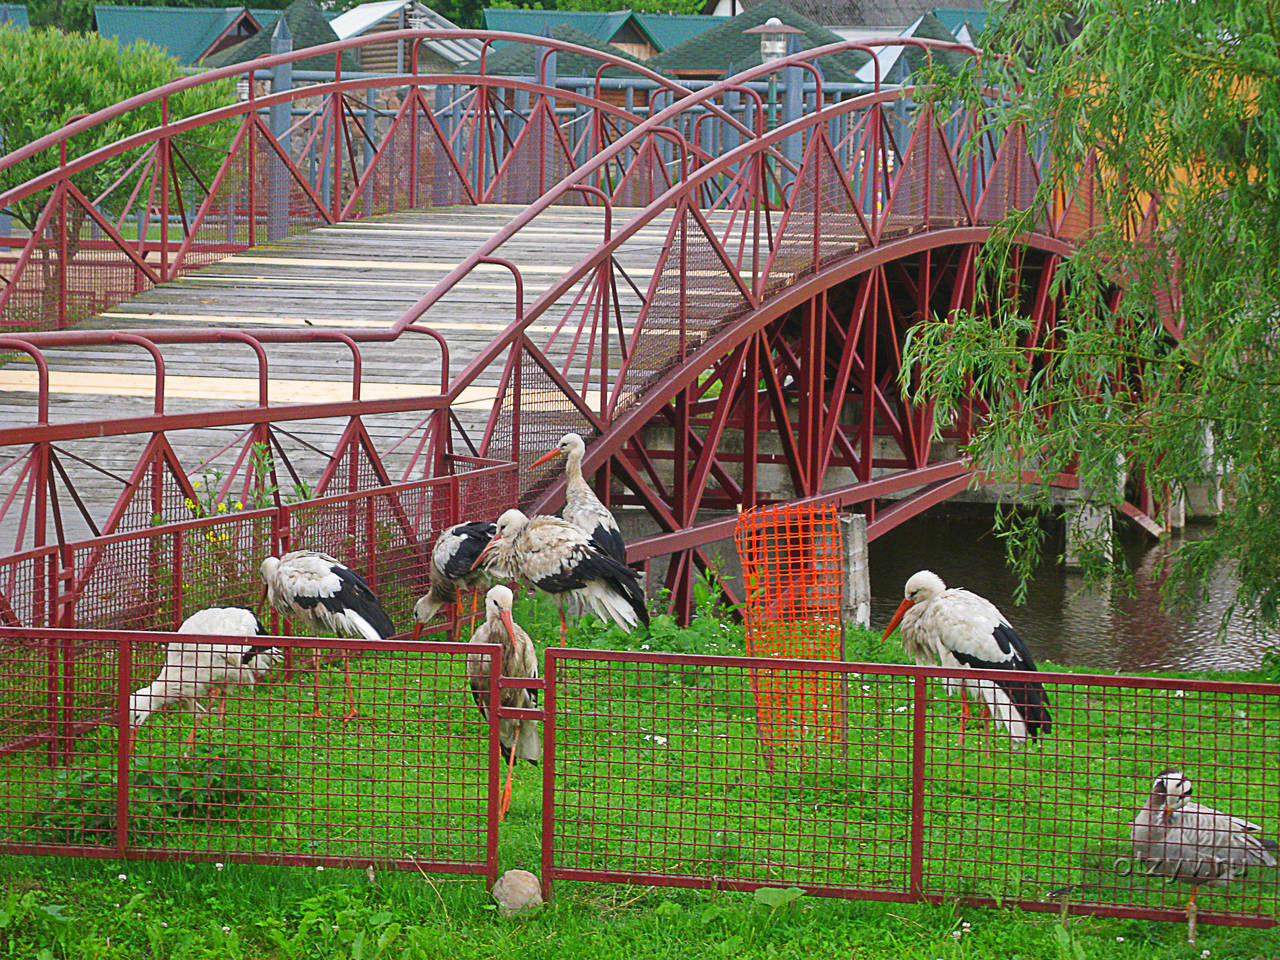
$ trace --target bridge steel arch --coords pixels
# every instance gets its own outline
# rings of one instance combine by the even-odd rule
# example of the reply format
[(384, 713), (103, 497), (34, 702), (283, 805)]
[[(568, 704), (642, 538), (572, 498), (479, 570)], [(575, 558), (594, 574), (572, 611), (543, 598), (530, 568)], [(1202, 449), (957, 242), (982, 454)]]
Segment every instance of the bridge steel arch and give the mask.
[[(632, 544), (633, 563), (672, 554), (667, 577), (677, 612), (689, 614), (693, 572), (709, 563), (704, 546), (727, 535), (736, 509), (775, 499), (825, 499), (869, 511), (872, 537), (979, 480), (954, 452), (986, 410), (973, 396), (956, 423), (937, 424), (931, 404), (908, 406), (898, 391), (902, 335), (910, 324), (984, 306), (974, 260), (996, 224), (1032, 203), (1040, 177), (1035, 151), (1019, 127), (997, 136), (976, 116), (918, 102), (912, 89), (831, 90), (813, 65), (834, 52), (868, 47), (842, 43), (787, 57), (693, 92), (640, 68), (651, 92), (647, 110), (621, 108), (603, 93), (603, 70), (633, 64), (546, 38), (450, 31), (406, 31), (406, 41), (464, 36), (532, 42), (600, 60), (591, 93), (490, 75), (336, 78), (305, 90), (318, 105), (280, 140), (262, 116), (303, 96), (290, 90), (159, 127), (70, 161), (64, 147), (89, 128), (140, 105), (164, 103), (187, 87), (331, 51), (340, 55), (370, 38), (328, 45), (186, 79), (84, 120), (0, 160), (1, 167), (49, 150), (64, 150), (60, 166), (0, 195), (0, 207), (31, 195), (48, 198), (0, 293), (0, 318), (11, 318), (15, 302), (55, 304), (55, 324), (74, 318), (71, 244), (95, 252), (94, 264), (118, 277), (116, 300), (277, 233), (434, 203), (517, 202), (527, 206), (385, 331), (171, 330), (14, 332), (11, 345), (42, 365), (38, 422), (0, 430), (12, 482), (0, 511), (23, 510), (16, 553), (2, 559), (9, 578), (34, 576), (30, 596), (64, 593), (39, 619), (72, 627), (70, 596), (84, 589), (104, 548), (65, 543), (58, 520), (59, 571), (45, 541), (46, 515), (83, 507), (54, 445), (92, 437), (135, 435), (147, 441), (118, 504), (93, 530), (97, 541), (144, 532), (157, 504), (195, 495), (165, 433), (207, 425), (244, 427), (223, 491), (253, 482), (248, 446), (265, 443), (278, 466), (292, 471), (277, 429), (285, 422), (346, 418), (320, 488), (341, 498), (400, 484), (454, 484), (426, 510), (391, 509), (422, 574), (424, 545), (460, 511), (457, 478), (480, 467), (489, 502), (554, 507), (563, 482), (554, 468), (532, 469), (531, 461), (570, 428), (589, 438), (586, 464), (605, 499), (645, 509), (663, 532)], [(128, 421), (49, 423), (46, 358), (62, 347), (124, 341), (146, 349), (154, 363), (155, 413)], [(164, 413), (164, 345), (216, 348), (231, 338), (259, 353), (261, 394), (257, 407), (193, 415)], [(606, 207), (600, 245), (526, 306), (520, 264), (501, 257), (503, 243), (560, 203)], [(432, 308), (479, 265), (497, 263), (511, 271), (516, 297), (509, 326), (459, 372), (449, 374), (447, 337), (432, 328)], [(1051, 339), (1060, 304), (1052, 278), (1075, 238), (1098, 224), (1088, 170), (1075, 193), (1041, 212), (1019, 259), (1035, 341)], [(263, 343), (329, 340), (352, 353), (351, 401), (271, 407)], [(442, 350), (440, 391), (404, 400), (360, 400), (360, 351), (370, 344), (425, 334)], [(211, 182), (179, 175), (181, 134), (214, 122), (234, 125), (225, 156)], [(805, 90), (804, 115), (769, 130), (761, 82), (775, 69)], [(452, 407), (479, 378), (497, 373), (500, 396), (482, 430), (461, 423)], [(89, 198), (75, 186), (75, 174), (115, 156), (131, 161), (110, 195)], [(629, 246), (657, 223), (667, 232), (648, 283), (625, 270)], [(395, 114), (366, 125), (351, 98), (369, 87), (404, 91)], [(418, 418), (391, 448), (377, 450), (361, 419), (388, 412)], [(148, 194), (160, 212), (160, 239), (125, 240), (122, 224)], [(31, 265), (40, 257), (62, 265), (52, 296)], [(413, 451), (397, 464), (398, 482), (389, 465), (394, 449)], [(934, 427), (953, 448), (939, 460)], [(272, 210), (264, 200), (273, 188), (286, 202)], [(928, 49), (959, 46), (906, 40)]]

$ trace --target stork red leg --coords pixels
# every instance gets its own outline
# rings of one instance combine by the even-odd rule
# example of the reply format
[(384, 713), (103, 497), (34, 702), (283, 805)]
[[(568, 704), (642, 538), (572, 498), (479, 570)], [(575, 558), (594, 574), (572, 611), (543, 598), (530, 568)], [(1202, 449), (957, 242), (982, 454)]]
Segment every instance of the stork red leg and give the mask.
[(319, 681), (320, 661), (320, 655), (319, 651), (315, 651), (312, 658), (313, 680), (313, 691), (314, 699), (312, 712), (302, 715), (309, 717), (320, 717), (324, 716), (320, 703)]
[(344, 681), (348, 709), (343, 718), (344, 722), (360, 716), (357, 705), (351, 682), (348, 657), (343, 655)]
[[(185, 758), (189, 756), (194, 746), (195, 737), (202, 721), (202, 715), (197, 715), (194, 720), (192, 727), (184, 743), (186, 747), (181, 755)], [(213, 687), (211, 690), (211, 702), (210, 711), (213, 707), (213, 701), (216, 701), (221, 706), (225, 693), (223, 689), (219, 687)]]
[(515, 741), (510, 752), (508, 771), (499, 807), (499, 821), (503, 822), (511, 804), (512, 778), (516, 749), (515, 744), (519, 744), (519, 737), (521, 730), (521, 724), (517, 724)]

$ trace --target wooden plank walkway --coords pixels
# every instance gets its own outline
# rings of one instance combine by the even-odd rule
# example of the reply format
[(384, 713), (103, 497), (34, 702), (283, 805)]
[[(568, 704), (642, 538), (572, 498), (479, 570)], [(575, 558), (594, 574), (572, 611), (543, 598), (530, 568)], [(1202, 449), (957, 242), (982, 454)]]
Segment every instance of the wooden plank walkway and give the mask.
[[(269, 327), (386, 329), (473, 250), (524, 208), (493, 205), (431, 209), (324, 227), (223, 260), (147, 292), (81, 325), (87, 328), (142, 330), (163, 327), (259, 329)], [(48, 352), (53, 377), (52, 422), (59, 423), (149, 415), (152, 411), (153, 363), (142, 349), (125, 345)], [(166, 413), (184, 413), (256, 404), (258, 359), (246, 344), (162, 346), (166, 364)], [(520, 266), (526, 305), (603, 241), (603, 211), (597, 207), (559, 206), (545, 212), (497, 251)], [(455, 375), (514, 318), (514, 282), (509, 270), (484, 264), (447, 294), (421, 322), (439, 331), (449, 343), (451, 374)], [(270, 401), (281, 404), (350, 398), (350, 350), (337, 344), (268, 344)], [(395, 342), (362, 344), (364, 399), (436, 393), (440, 381), (440, 350), (430, 338), (409, 334)], [(98, 469), (67, 461), (95, 516), (103, 519), (147, 438), (132, 437), (78, 441), (63, 446)], [(36, 388), (35, 367), (19, 360), (0, 369), (0, 410), (9, 424), (34, 423)], [(666, 237), (668, 218), (661, 218), (626, 244), (619, 262), (640, 289), (646, 288)], [(288, 427), (297, 436), (300, 466), (315, 479), (344, 421), (309, 421)], [(491, 408), (502, 366), (496, 363), (455, 404), (455, 412), (476, 438)], [(185, 432), (170, 438), (185, 463), (196, 464), (233, 438), (237, 428)], [(376, 440), (391, 443), (421, 418), (416, 415), (387, 415), (368, 422)], [(624, 284), (618, 285), (625, 324), (633, 323), (641, 302)], [(614, 224), (625, 223), (630, 211), (615, 211)], [(533, 335), (552, 332), (549, 324), (534, 326)], [(75, 537), (90, 534), (80, 522)]]

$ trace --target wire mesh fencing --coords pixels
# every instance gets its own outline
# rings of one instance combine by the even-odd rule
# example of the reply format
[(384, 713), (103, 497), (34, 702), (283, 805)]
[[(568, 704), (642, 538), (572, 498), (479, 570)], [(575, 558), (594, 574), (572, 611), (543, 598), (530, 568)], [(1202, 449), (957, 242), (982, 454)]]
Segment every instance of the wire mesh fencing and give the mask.
[[(482, 718), (464, 673), (466, 645), (253, 637), (256, 651), (223, 637), (122, 633), (87, 644), (73, 631), (59, 631), (54, 641), (28, 646), (39, 675), (65, 670), (61, 644), (71, 642), (79, 658), (76, 675), (58, 678), (81, 688), (77, 718), (49, 718), (53, 734), (37, 749), (10, 751), (0, 759), (0, 849), (8, 853), (393, 867), (495, 876), (497, 753), (490, 749), (498, 718)], [(176, 681), (178, 664), (194, 664), (194, 651), (229, 653), (221, 673), (193, 667), (182, 676), (202, 678), (198, 687)], [(25, 705), (6, 696), (0, 702), (0, 732), (25, 719)], [(291, 649), (297, 670), (284, 670), (283, 650)], [(489, 685), (496, 691), (498, 658), (491, 658)]]
[[(1280, 836), (1280, 765), (1273, 735), (1280, 708), (1274, 688), (1264, 685), (1054, 674), (929, 670), (908, 666), (552, 649), (547, 654), (547, 736), (543, 882), (571, 879), (739, 889), (794, 885), (812, 894), (886, 900), (957, 899), (980, 904), (1016, 904), (1028, 909), (1180, 920), (1194, 891), (1201, 922), (1270, 926), (1280, 907), (1277, 867), (1220, 849), (1135, 844), (1132, 833), (1160, 774), (1176, 769), (1195, 790), (1191, 800), (1258, 827), (1258, 836)], [(961, 708), (940, 679), (961, 676), (998, 683), (1043, 682), (1052, 714), (1052, 728), (1030, 743), (1018, 741), (976, 703), (962, 733)], [(794, 715), (781, 718), (801, 736), (768, 737), (767, 726), (778, 719), (776, 698), (758, 699), (759, 678), (767, 673), (775, 689), (817, 673), (824, 688), (837, 691), (838, 736), (819, 726), (806, 729), (807, 701), (796, 697)], [(1170, 836), (1194, 814), (1191, 807), (1159, 808), (1154, 824)]]

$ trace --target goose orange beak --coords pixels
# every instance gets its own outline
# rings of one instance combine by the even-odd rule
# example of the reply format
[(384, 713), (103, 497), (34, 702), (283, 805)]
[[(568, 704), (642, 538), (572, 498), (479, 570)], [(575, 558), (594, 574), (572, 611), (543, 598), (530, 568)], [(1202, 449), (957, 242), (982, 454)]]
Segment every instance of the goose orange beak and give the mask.
[(897, 609), (882, 637), (882, 642), (890, 636), (898, 626), (906, 612), (910, 609), (914, 602), (908, 598), (903, 600)]

